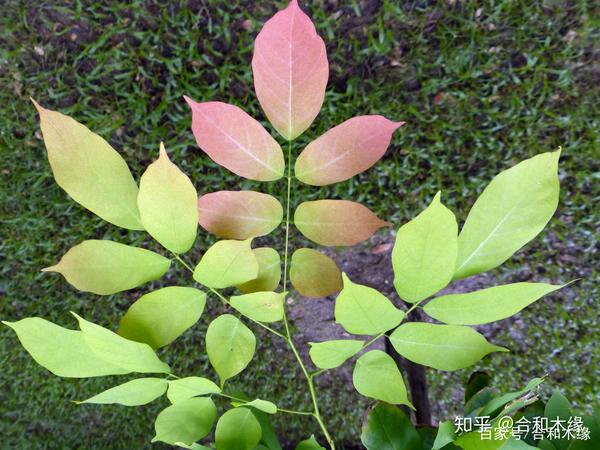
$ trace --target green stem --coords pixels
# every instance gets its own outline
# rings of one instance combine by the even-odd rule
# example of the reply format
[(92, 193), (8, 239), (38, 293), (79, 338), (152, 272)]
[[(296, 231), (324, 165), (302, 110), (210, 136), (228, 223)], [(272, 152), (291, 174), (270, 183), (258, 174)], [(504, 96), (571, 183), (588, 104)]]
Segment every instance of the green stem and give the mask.
[[(314, 415), (312, 414), (314, 413), (307, 411), (302, 411), (290, 410), (281, 408), (277, 408), (277, 411), (280, 412), (290, 414), (310, 416)], [(249, 401), (244, 399), (242, 399), (222, 392), (220, 393), (216, 393), (214, 394), (223, 397), (242, 403), (249, 403)]]

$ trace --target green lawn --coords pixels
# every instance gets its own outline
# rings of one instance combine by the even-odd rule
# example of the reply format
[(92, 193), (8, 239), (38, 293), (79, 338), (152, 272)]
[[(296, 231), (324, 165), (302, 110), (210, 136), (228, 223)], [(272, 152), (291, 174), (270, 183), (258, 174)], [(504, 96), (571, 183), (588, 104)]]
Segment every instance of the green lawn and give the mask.
[[(493, 359), (478, 366), (496, 371), (496, 380), (503, 389), (520, 388), (523, 380), (549, 372), (549, 384), (563, 389), (580, 412), (598, 403), (598, 235), (600, 228), (600, 171), (598, 89), (600, 82), (598, 11), (584, 0), (441, 2), (378, 0), (348, 1), (302, 1), (327, 43), (331, 72), (325, 104), (316, 122), (300, 140), (297, 147), (353, 115), (379, 113), (395, 120), (405, 120), (385, 158), (371, 171), (327, 189), (294, 188), (295, 198), (341, 197), (359, 200), (397, 226), (420, 211), (440, 188), (446, 202), (463, 220), (477, 194), (494, 174), (531, 155), (563, 147), (560, 172), (562, 189), (559, 210), (547, 230), (494, 275), (501, 279), (565, 282), (581, 277), (572, 287), (529, 309), (513, 326), (525, 329), (530, 341), (511, 344), (511, 329), (499, 329), (498, 342), (514, 349), (514, 358)], [(191, 176), (199, 192), (239, 188), (241, 181), (209, 161), (198, 149), (189, 128), (190, 116), (183, 94), (198, 101), (219, 100), (235, 103), (264, 121), (253, 91), (250, 64), (254, 38), (262, 23), (284, 4), (245, 0), (172, 2), (107, 0), (88, 2), (5, 0), (0, 17), (0, 135), (1, 167), (0, 318), (7, 321), (37, 315), (72, 327), (71, 310), (106, 326), (113, 326), (140, 291), (104, 297), (78, 293), (57, 276), (39, 273), (73, 245), (87, 238), (110, 238), (133, 244), (148, 240), (140, 233), (115, 229), (68, 199), (52, 179), (30, 95), (46, 106), (69, 114), (109, 140), (124, 155), (137, 178), (158, 152), (158, 143), (163, 140), (174, 161)], [(1, 327), (0, 434), (8, 449), (133, 449), (149, 447), (154, 418), (164, 402), (139, 408), (76, 406), (70, 400), (81, 399), (116, 383), (115, 379), (61, 380), (34, 364), (7, 327)], [(287, 404), (308, 405), (308, 395), (300, 396), (302, 380), (269, 351), (269, 338), (261, 334), (260, 354), (238, 382), (249, 392)], [(356, 439), (362, 413), (345, 387), (336, 385), (323, 398), (323, 408), (339, 439)], [(175, 343), (164, 356), (182, 375), (210, 371), (204, 353), (203, 324)], [(468, 370), (452, 374), (431, 373), (432, 400), (451, 409), (458, 405), (456, 386), (467, 378)], [(285, 439), (296, 440), (316, 431), (314, 422), (285, 424)], [(283, 181), (266, 186), (244, 180), (240, 186), (282, 195)], [(211, 238), (202, 236), (191, 261)], [(174, 284), (185, 273), (174, 271), (166, 282)], [(282, 229), (273, 236), (281, 243)]]

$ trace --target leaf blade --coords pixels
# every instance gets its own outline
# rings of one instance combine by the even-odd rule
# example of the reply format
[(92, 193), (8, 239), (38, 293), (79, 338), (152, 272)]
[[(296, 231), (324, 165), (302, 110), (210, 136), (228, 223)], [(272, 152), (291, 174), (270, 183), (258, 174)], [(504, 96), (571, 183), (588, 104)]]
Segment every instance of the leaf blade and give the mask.
[(217, 424), (215, 435), (216, 445), (219, 450), (252, 450), (260, 441), (262, 434), (262, 430), (260, 424), (250, 409), (241, 407), (229, 410), (222, 415)]
[(171, 405), (160, 412), (155, 421), (155, 430), (156, 434), (152, 441), (153, 442), (161, 441), (172, 445), (181, 442), (187, 445), (192, 445), (195, 441), (204, 437), (210, 432), (217, 416), (217, 409), (213, 402), (210, 398), (191, 398)]
[(275, 249), (267, 247), (252, 249), (252, 251), (258, 263), (258, 273), (256, 278), (242, 284), (236, 285), (237, 288), (244, 293), (250, 293), (262, 291), (274, 291), (279, 285), (281, 277), (281, 259), (278, 252)]
[(167, 397), (171, 403), (174, 403), (198, 396), (216, 393), (220, 393), (221, 389), (213, 382), (206, 378), (194, 376), (187, 377), (168, 381)]
[(159, 378), (141, 378), (132, 380), (104, 391), (79, 403), (83, 404), (87, 403), (100, 404), (120, 404), (126, 406), (137, 406), (144, 405), (151, 402), (165, 393), (168, 385), (166, 380)]
[(310, 348), (309, 355), (315, 366), (321, 369), (332, 369), (341, 366), (347, 360), (359, 352), (363, 347), (365, 341), (359, 340), (349, 340), (334, 340), (321, 342), (317, 343), (309, 342)]
[(257, 321), (267, 323), (276, 322), (282, 320), (284, 315), (284, 303), (285, 293), (265, 292), (257, 292), (238, 296), (232, 296), (230, 299), (231, 306), (247, 317)]
[(200, 261), (195, 268), (193, 275), (194, 280), (206, 286), (217, 289), (221, 289), (245, 283), (255, 279), (258, 275), (259, 266), (256, 258), (251, 248), (251, 239), (244, 240), (246, 241), (225, 240), (219, 241), (210, 247), (202, 257)]
[(291, 258), (290, 269), (290, 280), (295, 289), (303, 296), (312, 298), (325, 297), (340, 291), (342, 288), (342, 278), (340, 270), (334, 260), (328, 256), (316, 250), (306, 248), (302, 248), (294, 251)]

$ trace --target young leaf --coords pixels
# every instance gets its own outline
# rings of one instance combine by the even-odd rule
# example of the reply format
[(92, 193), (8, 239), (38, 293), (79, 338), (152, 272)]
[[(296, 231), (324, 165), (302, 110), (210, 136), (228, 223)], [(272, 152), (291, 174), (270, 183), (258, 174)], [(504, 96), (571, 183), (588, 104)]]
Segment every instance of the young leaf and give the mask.
[(135, 379), (107, 390), (80, 403), (109, 404), (120, 404), (126, 406), (137, 406), (146, 404), (151, 402), (164, 394), (167, 389), (168, 384), (166, 380), (158, 378), (142, 378), (140, 379)]
[(297, 0), (292, 0), (286, 8), (267, 21), (256, 38), (252, 66), (256, 93), (261, 106), (269, 120), (280, 134), (288, 140), (293, 140), (308, 128), (320, 111), (323, 102), (329, 71), (324, 41), (317, 34), (315, 28), (310, 19), (298, 6)]
[(252, 407), (264, 412), (268, 414), (276, 414), (278, 410), (277, 406), (271, 402), (259, 399), (256, 399), (249, 402), (243, 402), (233, 401), (232, 404), (235, 407)]
[(230, 303), (234, 308), (247, 317), (254, 320), (267, 323), (279, 321), (283, 319), (283, 304), (286, 293), (264, 292), (258, 292), (239, 296), (231, 296)]
[(131, 306), (121, 320), (119, 326), (118, 334), (127, 339), (145, 343), (154, 348), (159, 348), (169, 344), (197, 322), (203, 311), (206, 301), (206, 295), (198, 289), (187, 287), (169, 286), (144, 295)]
[(326, 255), (316, 250), (305, 248), (301, 248), (294, 252), (291, 259), (290, 270), (290, 280), (295, 289), (303, 296), (308, 297), (324, 297), (339, 292), (342, 288), (342, 280), (341, 273), (335, 261)]
[(173, 380), (169, 380), (168, 385), (167, 397), (171, 403), (174, 403), (198, 396), (216, 393), (220, 393), (221, 389), (216, 384), (210, 380), (205, 378), (194, 376)]
[(378, 403), (370, 412), (363, 427), (361, 437), (361, 441), (368, 450), (420, 450), (424, 448), (421, 436), (418, 433), (411, 421), (401, 409), (397, 407), (383, 403)]
[(142, 222), (149, 234), (167, 249), (174, 253), (179, 254), (187, 252), (192, 246), (196, 238), (198, 219), (198, 211), (196, 207), (197, 193), (189, 178), (174, 164), (170, 160), (162, 143), (160, 143), (159, 159), (149, 165), (140, 180), (140, 188), (137, 200)]
[(281, 223), (283, 216), (283, 209), (279, 201), (270, 195), (247, 190), (245, 191), (220, 191), (203, 195), (198, 200), (198, 209), (200, 213), (200, 225), (208, 231), (222, 238), (231, 239), (246, 239), (269, 234)]
[(475, 330), (469, 327), (450, 325), (441, 325), (426, 323), (412, 322), (401, 325), (389, 337), (390, 341), (398, 353), (407, 359), (416, 363), (441, 370), (452, 371), (467, 367), (475, 363), (491, 352), (508, 350), (502, 347), (490, 344), (485, 338)]
[(252, 250), (258, 262), (258, 276), (252, 280), (237, 286), (238, 289), (244, 293), (250, 293), (264, 291), (273, 291), (278, 287), (281, 277), (281, 259), (278, 252), (272, 248), (265, 247)]
[(301, 153), (295, 162), (295, 174), (297, 179), (309, 185), (322, 186), (346, 180), (372, 167), (384, 154), (389, 145), (393, 131), (402, 126), (405, 122), (393, 122), (380, 115), (354, 117), (331, 129), (309, 144)]
[(156, 280), (166, 273), (170, 266), (171, 260), (151, 251), (106, 240), (86, 240), (70, 249), (56, 265), (41, 270), (45, 272), (56, 272), (62, 274), (69, 283), (80, 291), (89, 292), (101, 295), (108, 295), (134, 288), (149, 281)]
[(44, 108), (32, 100), (40, 116), (41, 128), (48, 154), (48, 158), (57, 184), (67, 192), (75, 201), (105, 220), (120, 227), (136, 230), (143, 230), (137, 205), (138, 188), (123, 158), (101, 137), (91, 132), (88, 128), (67, 116)]
[(309, 439), (302, 441), (296, 446), (295, 450), (326, 450), (325, 448), (320, 445), (314, 436), (313, 434)]
[(400, 372), (392, 357), (380, 350), (372, 350), (362, 355), (357, 361), (353, 374), (353, 383), (357, 391), (362, 395), (386, 402), (392, 404), (403, 404), (415, 409), (408, 400), (406, 388)]
[(77, 319), (85, 340), (90, 349), (100, 358), (111, 364), (125, 369), (129, 372), (152, 373), (170, 373), (170, 367), (160, 360), (149, 345), (128, 340), (109, 330), (86, 320), (74, 313), (72, 313)]
[(361, 340), (333, 340), (316, 343), (310, 342), (309, 344), (311, 347), (309, 353), (311, 359), (318, 369), (330, 369), (338, 367), (361, 350), (365, 342)]
[(164, 409), (157, 417), (155, 423), (155, 430), (156, 434), (152, 441), (153, 443), (158, 441), (173, 445), (180, 442), (191, 446), (195, 441), (204, 437), (209, 434), (216, 419), (217, 415), (217, 410), (213, 401), (209, 398), (191, 398), (176, 403)]
[(463, 294), (452, 294), (439, 297), (432, 300), (424, 307), (424, 311), (432, 318), (449, 324), (462, 325), (474, 325), (485, 324), (510, 317), (545, 295), (561, 288), (565, 285), (552, 285), (544, 283), (533, 283), (522, 282), (511, 284), (503, 285)]
[(206, 348), (210, 363), (219, 375), (221, 387), (222, 388), (226, 380), (240, 373), (249, 363), (254, 355), (256, 344), (255, 337), (251, 330), (244, 325), (239, 319), (227, 313), (216, 318), (209, 326), (206, 333)]
[(263, 181), (271, 181), (279, 179), (283, 176), (285, 166), (283, 153), (280, 146), (261, 124), (238, 107), (220, 102), (213, 102), (197, 103), (185, 96), (185, 98), (192, 111), (192, 131), (200, 148), (215, 162), (238, 175), (252, 180)]
[(354, 283), (343, 273), (343, 280), (344, 286), (337, 298), (335, 304), (335, 319), (348, 333), (360, 335), (375, 335), (389, 330), (397, 326), (404, 317), (404, 313), (396, 308), (384, 295), (372, 288)]
[(220, 289), (233, 286), (247, 282), (256, 278), (258, 274), (258, 262), (251, 248), (251, 238), (244, 241), (226, 240), (217, 242), (208, 249), (199, 262), (194, 271), (193, 278), (198, 282), (209, 287)]
[(497, 267), (505, 261), (540, 232), (555, 212), (558, 203), (559, 185), (557, 170), (560, 151), (537, 155), (520, 163), (496, 176), (484, 190), (471, 209), (458, 239), (458, 254), (454, 278), (459, 279)]
[(299, 205), (294, 214), (294, 224), (304, 236), (320, 245), (329, 246), (352, 246), (369, 238), (380, 228), (389, 226), (390, 223), (382, 221), (366, 207), (355, 202), (343, 200), (319, 200), (303, 202)]
[(33, 317), (14, 322), (2, 322), (15, 331), (22, 345), (36, 362), (57, 376), (73, 378), (83, 378), (110, 375), (128, 374), (129, 370), (104, 360), (92, 351), (81, 332), (64, 328), (38, 317)]
[(253, 450), (260, 441), (262, 433), (260, 424), (252, 412), (249, 408), (236, 408), (227, 411), (222, 415), (217, 424), (215, 434), (216, 445), (218, 450)]
[(394, 272), (394, 285), (400, 297), (407, 302), (414, 303), (424, 299), (444, 288), (452, 279), (457, 252), (457, 224), (453, 213), (441, 203), (439, 191), (429, 206), (415, 218), (404, 225), (398, 230), (392, 254), (392, 264)]

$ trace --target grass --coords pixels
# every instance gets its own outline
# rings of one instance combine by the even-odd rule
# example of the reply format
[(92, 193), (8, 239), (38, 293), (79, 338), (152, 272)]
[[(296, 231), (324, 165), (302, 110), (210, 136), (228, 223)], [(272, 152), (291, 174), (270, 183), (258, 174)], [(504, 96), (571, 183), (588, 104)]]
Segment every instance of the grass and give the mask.
[[(528, 343), (512, 343), (514, 358), (496, 358), (479, 366), (497, 371), (496, 380), (505, 389), (519, 388), (521, 380), (548, 372), (553, 384), (566, 392), (579, 412), (599, 402), (593, 383), (598, 381), (597, 314), (598, 283), (599, 177), (598, 51), (598, 14), (587, 1), (408, 2), (374, 1), (304, 2), (327, 43), (331, 72), (326, 102), (314, 126), (300, 139), (297, 149), (329, 127), (357, 114), (379, 113), (408, 123), (397, 133), (386, 157), (373, 170), (327, 189), (294, 188), (295, 198), (355, 198), (398, 225), (414, 215), (442, 188), (445, 202), (463, 219), (478, 192), (493, 175), (524, 158), (562, 146), (560, 207), (548, 230), (495, 274), (500, 279), (582, 280), (523, 314), (513, 326), (527, 329)], [(3, 116), (0, 125), (1, 176), (0, 317), (10, 320), (37, 315), (72, 327), (69, 309), (107, 326), (114, 326), (139, 291), (108, 297), (79, 294), (57, 276), (42, 275), (38, 270), (56, 261), (68, 248), (86, 238), (110, 238), (132, 243), (146, 242), (142, 234), (114, 229), (69, 200), (54, 182), (44, 152), (30, 95), (43, 105), (67, 113), (105, 137), (124, 155), (137, 177), (157, 154), (159, 141), (164, 141), (174, 160), (192, 177), (200, 192), (239, 188), (240, 181), (199, 153), (189, 129), (190, 117), (183, 93), (198, 101), (217, 100), (233, 102), (264, 121), (253, 91), (250, 64), (253, 40), (261, 25), (282, 3), (241, 1), (173, 1), (167, 6), (154, 1), (38, 2), (6, 0), (0, 20), (0, 76)], [(86, 397), (116, 383), (114, 379), (66, 380), (55, 378), (32, 362), (9, 331), (1, 327), (0, 432), (11, 448), (149, 448), (153, 420), (164, 403), (137, 408), (75, 406), (70, 400)], [(261, 335), (260, 353), (238, 384), (249, 392), (306, 408), (310, 399), (299, 388), (301, 379), (285, 367), (286, 353), (271, 355), (268, 338)], [(362, 412), (347, 387), (340, 384), (323, 394), (323, 407), (339, 439), (356, 439)], [(164, 356), (181, 374), (210, 371), (203, 350), (203, 325), (181, 339)], [(454, 374), (430, 373), (433, 399), (451, 409), (460, 402), (457, 384), (465, 380), (467, 370)], [(301, 421), (286, 425), (286, 437), (295, 441), (315, 431), (314, 424)], [(265, 185), (244, 181), (240, 185), (281, 195), (284, 183)], [(498, 342), (511, 346), (511, 330), (499, 329)], [(165, 282), (173, 284), (185, 275), (177, 270)], [(212, 238), (202, 235), (198, 248)]]

